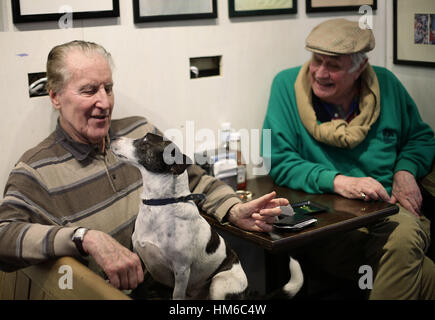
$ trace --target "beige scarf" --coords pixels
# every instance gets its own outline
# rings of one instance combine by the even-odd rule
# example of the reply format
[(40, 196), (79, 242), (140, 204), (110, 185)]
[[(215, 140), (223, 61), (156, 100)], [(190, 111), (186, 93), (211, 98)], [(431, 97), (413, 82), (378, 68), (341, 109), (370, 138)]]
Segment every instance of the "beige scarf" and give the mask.
[(309, 133), (318, 141), (335, 147), (352, 149), (364, 140), (370, 128), (376, 121), (380, 113), (380, 90), (378, 81), (375, 73), (372, 67), (368, 65), (361, 75), (362, 81), (359, 108), (361, 113), (348, 123), (344, 120), (333, 120), (319, 124), (312, 104), (312, 94), (309, 73), (309, 66), (310, 62), (307, 62), (301, 69), (296, 80), (295, 85), (296, 100), (299, 114), (303, 124)]

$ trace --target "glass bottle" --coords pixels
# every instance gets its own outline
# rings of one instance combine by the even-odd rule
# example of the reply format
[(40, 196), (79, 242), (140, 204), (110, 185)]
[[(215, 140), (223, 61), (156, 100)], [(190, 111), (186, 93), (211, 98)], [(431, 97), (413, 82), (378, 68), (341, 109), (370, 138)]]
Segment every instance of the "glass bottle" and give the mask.
[(237, 153), (237, 190), (245, 190), (247, 185), (246, 179), (246, 175), (247, 171), (246, 168), (246, 164), (242, 156), (241, 147), (241, 136), (239, 132), (235, 132), (230, 134), (229, 143), (229, 148)]
[(220, 148), (221, 150), (222, 148), (226, 155), (226, 158), (228, 158), (228, 155), (230, 147), (230, 137), (232, 129), (231, 127), (231, 123), (229, 122), (225, 122), (221, 124), (220, 137)]

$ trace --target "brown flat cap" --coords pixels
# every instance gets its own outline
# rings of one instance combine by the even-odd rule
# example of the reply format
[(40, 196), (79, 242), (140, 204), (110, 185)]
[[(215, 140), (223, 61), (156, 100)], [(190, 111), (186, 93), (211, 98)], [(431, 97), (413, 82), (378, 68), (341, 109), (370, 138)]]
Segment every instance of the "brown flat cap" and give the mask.
[(310, 51), (322, 54), (334, 56), (338, 55), (349, 54), (360, 52), (367, 52), (371, 50), (375, 47), (375, 39), (372, 30), (368, 29), (361, 29), (358, 22), (355, 22), (344, 19), (332, 19), (320, 24), (313, 29), (306, 40), (306, 49)]

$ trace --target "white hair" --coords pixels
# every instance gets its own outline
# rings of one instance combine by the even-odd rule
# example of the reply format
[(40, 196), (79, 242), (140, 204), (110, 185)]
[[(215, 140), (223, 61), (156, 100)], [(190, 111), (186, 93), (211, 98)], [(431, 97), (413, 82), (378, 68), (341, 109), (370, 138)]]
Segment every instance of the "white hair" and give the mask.
[(362, 52), (360, 52), (351, 54), (350, 53), (352, 65), (349, 71), (349, 73), (352, 73), (359, 69), (360, 67), (364, 62), (368, 58), (366, 54)]
[(51, 90), (56, 93), (61, 91), (71, 76), (65, 62), (65, 58), (69, 52), (75, 49), (80, 50), (84, 53), (99, 53), (105, 58), (112, 69), (113, 69), (113, 61), (110, 53), (105, 48), (98, 44), (91, 42), (77, 40), (59, 45), (51, 49), (47, 59), (47, 86), (46, 84), (47, 91)]

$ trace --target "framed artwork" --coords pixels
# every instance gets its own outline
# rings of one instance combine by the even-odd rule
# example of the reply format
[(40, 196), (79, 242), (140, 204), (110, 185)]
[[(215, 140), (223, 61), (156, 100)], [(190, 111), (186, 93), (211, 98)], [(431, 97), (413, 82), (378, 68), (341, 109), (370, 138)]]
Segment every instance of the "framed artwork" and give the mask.
[(323, 12), (346, 11), (354, 11), (358, 12), (360, 7), (364, 5), (368, 5), (372, 7), (373, 11), (377, 9), (377, 0), (306, 0), (306, 12), (309, 13)]
[(232, 17), (256, 16), (267, 15), (290, 14), (297, 13), (297, 0), (228, 0), (229, 8), (229, 16)]
[(95, 0), (91, 1), (87, 0), (70, 0), (66, 1), (62, 0), (11, 0), (13, 15), (13, 23), (20, 23), (46, 21), (52, 21), (59, 20), (67, 12), (71, 12), (73, 19), (104, 18), (111, 17), (119, 17), (119, 0)]
[(164, 21), (177, 20), (217, 18), (217, 0), (184, 0), (180, 1), (168, 0), (133, 0), (134, 22), (136, 23), (145, 22)]
[(393, 63), (398, 64), (420, 66), (431, 67), (435, 67), (435, 1), (431, 0), (410, 1), (402, 0), (394, 0), (393, 5), (394, 24), (393, 31), (394, 44), (393, 45)]

